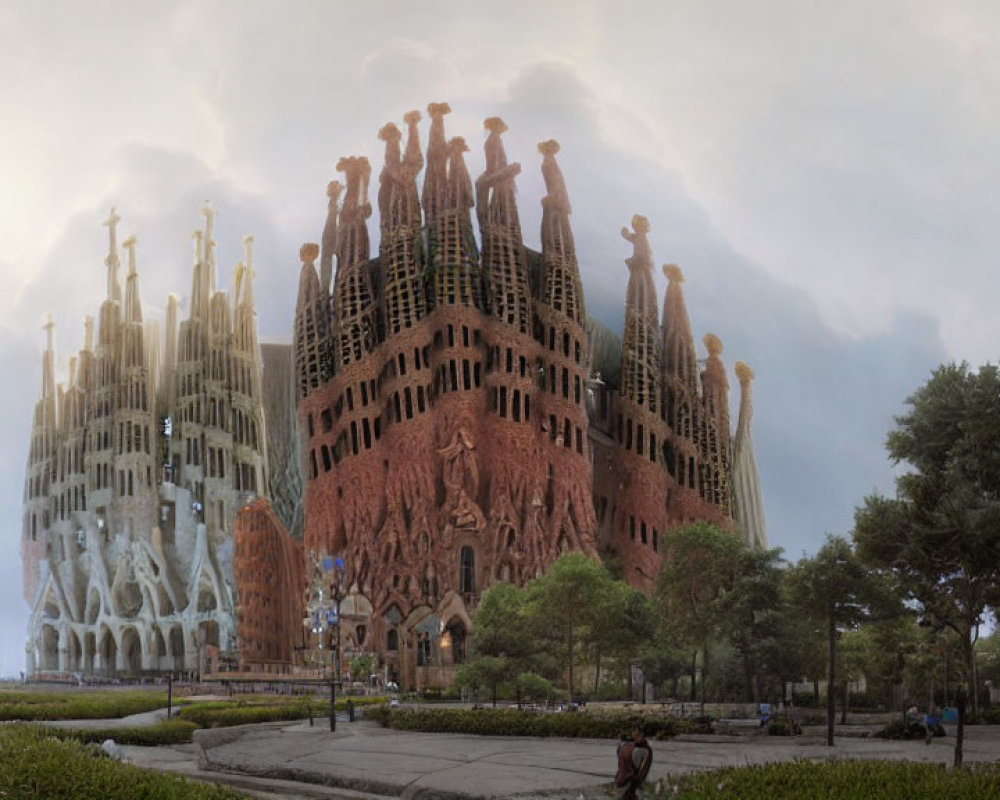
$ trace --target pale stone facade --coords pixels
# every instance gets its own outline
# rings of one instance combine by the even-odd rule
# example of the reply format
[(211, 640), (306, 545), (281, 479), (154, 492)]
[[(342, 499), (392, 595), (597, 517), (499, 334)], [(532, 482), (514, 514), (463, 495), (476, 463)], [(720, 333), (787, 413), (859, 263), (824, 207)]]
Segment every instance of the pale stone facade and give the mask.
[(247, 237), (245, 263), (237, 266), (232, 296), (216, 290), (212, 210), (205, 208), (205, 228), (196, 232), (190, 314), (180, 322), (176, 297), (169, 298), (164, 333), (143, 320), (133, 238), (121, 244), (128, 256), (124, 292), (120, 280), (116, 214), (108, 218), (107, 296), (100, 309), (96, 344), (89, 317), (84, 349), (70, 361), (67, 383), (55, 386), (52, 323), (43, 360), (42, 394), (36, 406), (27, 470), (22, 536), (25, 595), (31, 609), (26, 651), (28, 672), (74, 672), (110, 675), (202, 670), (212, 649), (235, 648), (233, 557), (234, 514), (268, 488), (264, 417), (261, 402), (261, 362), (254, 309), (251, 238)]

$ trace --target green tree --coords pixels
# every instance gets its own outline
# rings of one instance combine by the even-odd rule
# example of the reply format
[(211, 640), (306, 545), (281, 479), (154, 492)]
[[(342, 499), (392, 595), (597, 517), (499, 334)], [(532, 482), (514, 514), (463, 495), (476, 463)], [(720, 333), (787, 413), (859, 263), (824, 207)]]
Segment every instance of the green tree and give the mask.
[(546, 573), (527, 585), (528, 614), (534, 622), (533, 630), (539, 638), (562, 651), (568, 679), (568, 691), (572, 700), (575, 685), (574, 680), (575, 655), (580, 644), (590, 640), (591, 630), (600, 617), (603, 610), (602, 598), (612, 589), (613, 580), (600, 563), (580, 553), (569, 553), (557, 559)]
[(649, 641), (654, 631), (654, 622), (648, 597), (643, 593), (630, 587), (621, 580), (609, 581), (598, 603), (597, 613), (590, 631), (595, 663), (595, 694), (598, 689), (600, 679), (602, 656), (612, 657), (625, 669), (631, 694), (631, 666), (635, 662), (644, 643)]
[(838, 628), (853, 629), (866, 619), (883, 618), (901, 613), (898, 602), (884, 581), (863, 564), (848, 542), (844, 538), (828, 536), (825, 544), (814, 557), (801, 559), (789, 575), (791, 596), (796, 605), (815, 621), (824, 623), (827, 631), (827, 744), (833, 746), (835, 708), (836, 660)]
[(502, 657), (479, 655), (462, 664), (456, 671), (455, 684), (460, 688), (467, 688), (471, 690), (477, 698), (480, 688), (489, 688), (492, 704), (495, 708), (497, 701), (498, 687), (512, 679), (513, 666), (510, 660)]
[(886, 445), (894, 464), (906, 463), (911, 469), (896, 480), (896, 498), (872, 495), (856, 513), (854, 539), (863, 559), (894, 574), (900, 594), (915, 603), (932, 624), (952, 629), (961, 643), (966, 676), (971, 686), (973, 712), (979, 708), (974, 645), (987, 608), (1000, 600), (1000, 403), (1000, 373), (990, 364), (973, 373), (965, 363), (944, 365), (936, 370), (929, 381), (908, 399), (909, 412), (897, 418)]
[(662, 539), (664, 552), (669, 554), (658, 578), (654, 602), (657, 615), (668, 625), (675, 641), (685, 643), (692, 654), (691, 667), (691, 700), (695, 699), (696, 655), (702, 653), (702, 703), (705, 699), (704, 682), (710, 640), (717, 631), (719, 619), (718, 598), (737, 582), (740, 556), (746, 545), (742, 537), (707, 523), (695, 523), (667, 532)]

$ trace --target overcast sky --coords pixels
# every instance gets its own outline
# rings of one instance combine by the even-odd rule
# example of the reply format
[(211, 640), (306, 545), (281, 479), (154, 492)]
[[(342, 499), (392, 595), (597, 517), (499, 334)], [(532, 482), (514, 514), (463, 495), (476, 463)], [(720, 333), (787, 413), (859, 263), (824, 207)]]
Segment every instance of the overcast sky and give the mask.
[(190, 238), (205, 199), (216, 207), (221, 285), (229, 285), (244, 232), (255, 234), (259, 321), (265, 339), (289, 339), (301, 242), (318, 240), (325, 215), (325, 187), (340, 155), (366, 155), (380, 167), (379, 126), (431, 101), (450, 101), (447, 133), (468, 139), (470, 173), (482, 171), (483, 117), (499, 113), (508, 122), (507, 156), (523, 164), (519, 195), (526, 242), (537, 248), (542, 188), (536, 142), (557, 137), (570, 197), (589, 312), (619, 331), (630, 249), (617, 232), (637, 212), (649, 217), (656, 263), (680, 263), (696, 338), (710, 331), (722, 338), (727, 366), (744, 359), (756, 370), (754, 431), (771, 542), (792, 557), (816, 550), (825, 533), (848, 533), (854, 506), (875, 488), (890, 490), (893, 472), (883, 453), (884, 437), (903, 401), (942, 360), (995, 360), (1000, 336), (1000, 276), (994, 257), (1000, 246), (1000, 154), (996, 100), (1000, 93), (1000, 6), (990, 2), (627, 2), (279, 2), (0, 2), (0, 270), (8, 290), (0, 296), (0, 357), (8, 390), (0, 396), (0, 516), (6, 523), (0, 556), (0, 675), (21, 669), (26, 612), (20, 588), (20, 508), (31, 411), (40, 383), (43, 316), (55, 313), (59, 371), (82, 342), (83, 316), (96, 313), (105, 289), (106, 212), (117, 205), (121, 238), (134, 234), (145, 306), (154, 315), (170, 290), (189, 295)]

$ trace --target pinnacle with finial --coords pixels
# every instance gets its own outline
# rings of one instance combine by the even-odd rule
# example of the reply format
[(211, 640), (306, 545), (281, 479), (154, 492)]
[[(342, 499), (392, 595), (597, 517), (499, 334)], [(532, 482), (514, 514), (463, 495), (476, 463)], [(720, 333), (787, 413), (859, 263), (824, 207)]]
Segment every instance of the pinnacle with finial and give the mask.
[(47, 343), (47, 349), (51, 350), (53, 347), (53, 330), (55, 326), (53, 315), (49, 312), (46, 317), (46, 320), (42, 327), (46, 331)]
[(122, 247), (128, 252), (128, 275), (132, 276), (136, 274), (135, 254), (135, 247), (137, 240), (136, 236), (132, 235), (123, 242)]

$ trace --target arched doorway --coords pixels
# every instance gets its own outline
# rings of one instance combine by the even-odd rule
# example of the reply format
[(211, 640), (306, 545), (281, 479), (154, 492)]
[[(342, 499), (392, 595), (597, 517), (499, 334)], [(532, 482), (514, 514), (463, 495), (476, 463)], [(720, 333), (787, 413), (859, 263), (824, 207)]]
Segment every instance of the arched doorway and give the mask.
[(40, 654), (40, 669), (43, 671), (57, 671), (59, 667), (58, 660), (58, 634), (55, 628), (50, 625), (44, 625), (41, 632), (39, 644)]
[(122, 668), (125, 674), (137, 674), (142, 670), (141, 647), (140, 638), (138, 633), (134, 627), (128, 627), (123, 630), (121, 640), (122, 662)]
[(169, 637), (169, 653), (172, 659), (172, 668), (179, 671), (184, 669), (184, 639), (182, 627), (178, 625), (171, 626)]
[(66, 670), (71, 671), (79, 671), (82, 667), (82, 649), (79, 637), (74, 631), (68, 629), (66, 640), (67, 649)]
[(94, 661), (97, 648), (96, 643), (96, 635), (92, 632), (88, 632), (84, 634), (84, 649), (82, 669), (86, 672), (91, 673), (94, 671)]
[(452, 664), (461, 664), (466, 660), (467, 648), (467, 630), (465, 624), (457, 617), (451, 620), (446, 627), (447, 640), (450, 644)]
[(101, 671), (109, 675), (114, 673), (117, 667), (117, 644), (111, 630), (105, 627), (100, 642), (99, 650)]

